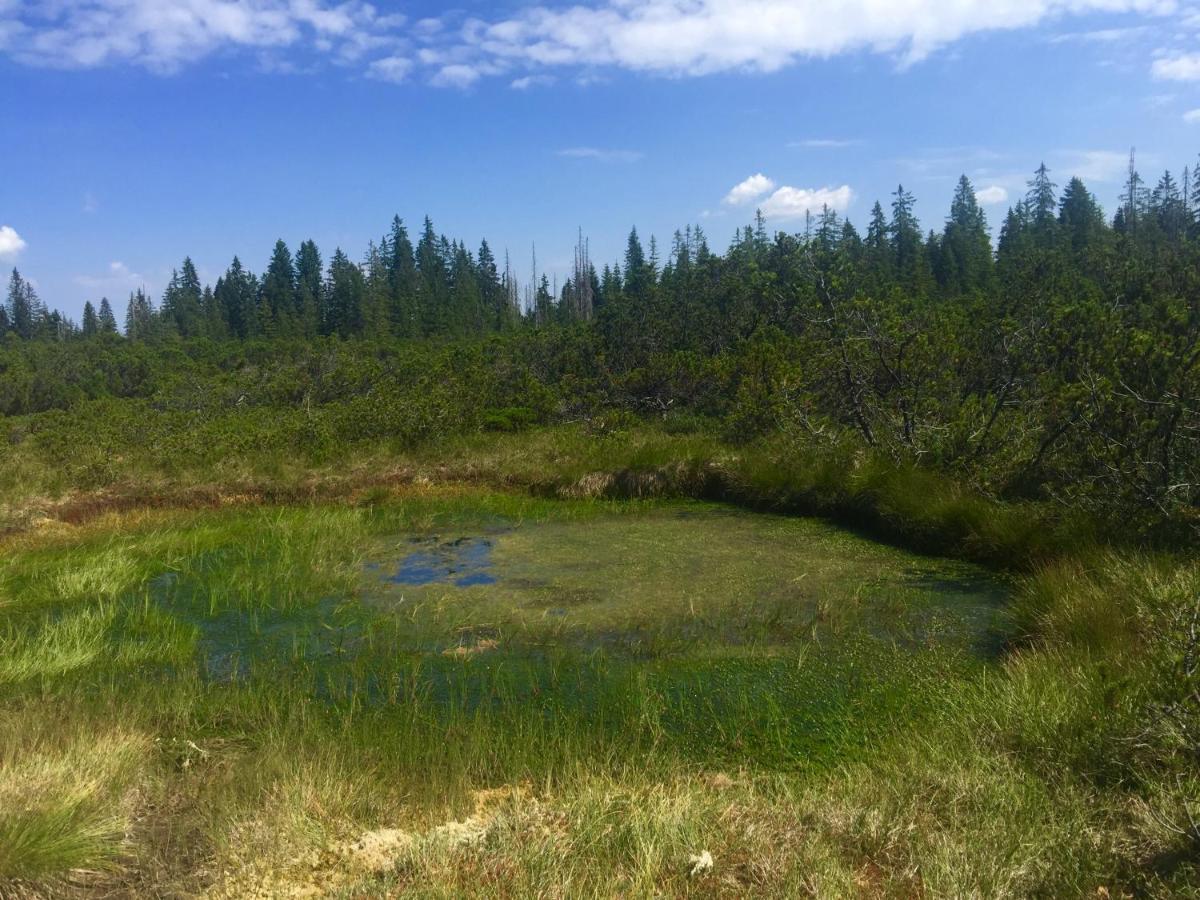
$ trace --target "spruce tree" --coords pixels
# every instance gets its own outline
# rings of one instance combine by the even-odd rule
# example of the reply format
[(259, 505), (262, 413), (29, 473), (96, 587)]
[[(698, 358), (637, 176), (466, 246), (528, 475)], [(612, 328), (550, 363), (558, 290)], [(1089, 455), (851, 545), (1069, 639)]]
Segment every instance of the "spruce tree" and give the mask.
[(414, 248), (402, 219), (395, 215), (388, 239), (386, 256), (390, 286), (390, 314), (394, 333), (403, 337), (415, 337), (421, 334), (421, 315), (417, 303), (419, 292)]
[[(210, 338), (216, 340), (223, 340), (229, 338), (229, 326), (222, 313), (222, 308), (217, 299), (216, 293), (212, 287), (205, 286), (201, 302), (203, 318), (205, 323), (204, 332)], [(220, 278), (217, 284), (221, 284)]]
[(1060, 230), (1067, 244), (1076, 255), (1084, 253), (1099, 243), (1103, 238), (1106, 228), (1103, 213), (1095, 199), (1079, 177), (1073, 177), (1064, 190), (1061, 199), (1058, 219)]
[(451, 301), (452, 317), (452, 335), (477, 334), (483, 331), (485, 324), (482, 293), (478, 284), (475, 260), (462, 244), (457, 244), (453, 251), (453, 265), (451, 273), (452, 297)]
[(997, 271), (1004, 279), (1009, 279), (1015, 275), (1028, 259), (1028, 252), (1030, 233), (1026, 204), (1023, 200), (1010, 207), (1000, 231), (997, 247)]
[(882, 206), (877, 200), (872, 209), (864, 246), (868, 275), (872, 282), (873, 290), (877, 292), (883, 284), (890, 280), (895, 267), (895, 262), (892, 244), (889, 235), (889, 226)]
[(133, 340), (146, 340), (154, 336), (155, 312), (151, 301), (143, 288), (139, 288), (136, 292), (131, 294), (126, 316), (126, 336)]
[(534, 300), (534, 306), (533, 313), (536, 323), (540, 326), (548, 324), (554, 319), (554, 301), (547, 276), (543, 273)]
[(275, 243), (271, 259), (261, 284), (260, 322), (265, 333), (289, 336), (296, 333), (298, 313), (296, 273), (291, 253), (285, 242), (281, 239)]
[(447, 260), (445, 255), (444, 238), (440, 240), (435, 233), (431, 220), (427, 215), (423, 223), (422, 234), (415, 251), (415, 262), (418, 275), (418, 307), (421, 319), (421, 334), (426, 335), (442, 334), (446, 331), (448, 295)]
[(383, 249), (373, 241), (368, 244), (368, 250), (362, 266), (364, 281), (361, 320), (359, 325), (360, 333), (372, 338), (383, 338), (390, 334), (391, 304), (391, 282), (388, 268)]
[(974, 189), (966, 175), (962, 175), (956, 187), (949, 214), (938, 249), (936, 274), (940, 285), (951, 294), (983, 289), (992, 276), (993, 256), (986, 215), (978, 203)]
[(481, 243), (476, 259), (475, 278), (480, 294), (485, 326), (489, 330), (503, 329), (507, 323), (507, 299), (494, 256), (485, 238)]
[(201, 307), (202, 294), (199, 277), (190, 258), (185, 258), (180, 270), (173, 271), (171, 280), (164, 292), (161, 308), (161, 315), (166, 325), (185, 337), (195, 336), (202, 331), (204, 325)]
[(637, 299), (643, 299), (648, 295), (651, 279), (645, 254), (635, 226), (628, 236), (624, 262), (624, 294)]
[(84, 337), (90, 337), (96, 335), (99, 331), (99, 322), (95, 307), (90, 301), (86, 301), (84, 307), (82, 317), (82, 333)]
[(1026, 207), (1031, 226), (1043, 234), (1056, 224), (1055, 213), (1057, 208), (1056, 185), (1050, 180), (1048, 168), (1043, 161), (1035, 172), (1033, 177), (1027, 184)]
[(239, 257), (235, 256), (224, 276), (218, 281), (214, 291), (214, 300), (222, 318), (227, 324), (230, 334), (242, 340), (261, 336), (258, 302), (258, 279), (243, 267)]
[(323, 286), (323, 263), (317, 246), (311, 239), (301, 244), (295, 258), (296, 292), (294, 305), (298, 320), (297, 331), (301, 336), (312, 337), (320, 332), (324, 316), (322, 308)]
[(325, 290), (327, 319), (323, 326), (325, 333), (346, 337), (361, 331), (362, 323), (364, 284), (363, 274), (359, 267), (351, 261), (341, 249), (337, 248), (331, 261)]
[(1169, 171), (1165, 171), (1150, 196), (1149, 210), (1160, 232), (1171, 240), (1179, 240), (1186, 234), (1189, 224), (1189, 212), (1184, 204), (1182, 192)]
[(893, 258), (897, 277), (903, 286), (914, 295), (919, 296), (926, 294), (931, 277), (925, 246), (919, 223), (914, 213), (915, 201), (914, 196), (900, 185), (893, 195), (892, 216), (889, 228)]
[(203, 332), (204, 326), (202, 303), (202, 286), (195, 266), (190, 257), (185, 257), (181, 266), (179, 283), (182, 304), (180, 330), (184, 336), (193, 336)]
[(107, 334), (118, 334), (118, 325), (110, 303), (108, 299), (105, 297), (101, 299), (98, 314), (98, 325), (100, 333)]
[(13, 330), (23, 339), (31, 339), (39, 333), (46, 317), (46, 312), (33, 286), (21, 276), (18, 270), (14, 268), (10, 278), (6, 304), (8, 319)]

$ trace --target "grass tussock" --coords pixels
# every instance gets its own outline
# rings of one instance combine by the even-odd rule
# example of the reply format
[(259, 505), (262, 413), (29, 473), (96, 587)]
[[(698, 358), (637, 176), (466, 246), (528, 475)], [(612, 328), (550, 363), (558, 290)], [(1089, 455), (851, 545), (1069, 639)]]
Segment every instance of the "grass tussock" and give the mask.
[(70, 734), (46, 721), (32, 734), (6, 718), (0, 726), (0, 883), (65, 878), (78, 869), (96, 870), (114, 867), (125, 846), (136, 809), (138, 783), (152, 755), (152, 741), (143, 734), (121, 730)]

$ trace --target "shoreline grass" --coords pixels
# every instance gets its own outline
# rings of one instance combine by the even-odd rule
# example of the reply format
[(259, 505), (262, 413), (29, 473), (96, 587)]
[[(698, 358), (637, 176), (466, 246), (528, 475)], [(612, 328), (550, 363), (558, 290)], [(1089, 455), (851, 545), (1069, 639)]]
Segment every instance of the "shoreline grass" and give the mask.
[(966, 559), (996, 568), (1028, 571), (1061, 556), (1086, 554), (1097, 546), (1186, 548), (1191, 535), (1186, 522), (1150, 530), (1129, 521), (1118, 527), (1094, 515), (1042, 502), (998, 500), (950, 477), (863, 453), (795, 444), (782, 438), (734, 448), (706, 436), (673, 433), (651, 426), (596, 436), (577, 426), (555, 426), (514, 434), (479, 434), (448, 438), (413, 449), (360, 445), (334, 466), (299, 462), (286, 464), (275, 457), (252, 453), (233, 458), (218, 471), (209, 466), (182, 470), (133, 454), (99, 486), (63, 481), (61, 472), (25, 471), (33, 463), (9, 460), (21, 470), (22, 486), (0, 510), (0, 539), (55, 522), (79, 524), (109, 513), (157, 508), (210, 509), (316, 503), (359, 504), (432, 492), (507, 490), (547, 498), (647, 499), (692, 498), (720, 501), (752, 510), (818, 517), (917, 552)]

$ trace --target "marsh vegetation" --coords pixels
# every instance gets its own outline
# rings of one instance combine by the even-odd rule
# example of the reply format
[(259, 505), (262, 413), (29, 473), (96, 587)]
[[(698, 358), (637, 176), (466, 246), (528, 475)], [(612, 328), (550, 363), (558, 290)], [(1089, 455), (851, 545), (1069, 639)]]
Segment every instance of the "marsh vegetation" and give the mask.
[(142, 291), (131, 297), (124, 335), (107, 300), (76, 329), (14, 271), (0, 331), (0, 896), (1197, 896), (1200, 892), (1200, 352), (1200, 187), (1183, 193), (1168, 173), (1149, 194), (1131, 165), (1126, 199), (1110, 223), (1078, 178), (1059, 197), (1044, 165), (1006, 218), (996, 250), (969, 180), (960, 180), (945, 228), (926, 237), (902, 188), (889, 216), (876, 204), (865, 236), (829, 210), (802, 233), (769, 235), (761, 216), (719, 255), (693, 227), (661, 258), (632, 232), (622, 264), (595, 272), (582, 239), (573, 273), (556, 298), (543, 276), (522, 307), (511, 270), (424, 225), (415, 242), (399, 219), (359, 266), (338, 249), (327, 268), (311, 240), (293, 257), (281, 240), (261, 280), (236, 260), (210, 290), (187, 259), (156, 307)]
[[(373, 489), (349, 503), (106, 513), (77, 526), (50, 523), (9, 539), (0, 577), (3, 758), (0, 762), (0, 872), (14, 892), (333, 896), (590, 894), (1081, 893), (1120, 883), (1162, 893), (1188, 885), (1186, 816), (1196, 784), (1165, 729), (1154, 666), (1170, 665), (1169, 644), (1149, 629), (1169, 627), (1169, 610), (1200, 585), (1196, 570), (1129, 556), (1050, 566), (1031, 576), (1000, 575), (969, 563), (915, 554), (827, 523), (691, 500), (546, 499), (457, 483)], [(707, 851), (715, 864), (693, 876), (693, 859)], [(1151, 852), (1162, 870), (1140, 868)]]

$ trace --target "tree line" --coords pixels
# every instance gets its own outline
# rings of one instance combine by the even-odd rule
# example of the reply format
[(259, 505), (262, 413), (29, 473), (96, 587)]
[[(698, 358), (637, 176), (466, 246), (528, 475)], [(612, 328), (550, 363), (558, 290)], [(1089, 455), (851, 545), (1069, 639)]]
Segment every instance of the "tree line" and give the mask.
[[(807, 219), (802, 233), (768, 236), (763, 218), (737, 232), (724, 257), (713, 253), (699, 225), (677, 232), (664, 260), (653, 237), (647, 252), (634, 228), (622, 260), (595, 270), (581, 235), (573, 272), (555, 293), (546, 274), (535, 271), (523, 295), (507, 253), (502, 270), (486, 239), (476, 252), (437, 233), (427, 216), (415, 245), (400, 217), (357, 263), (338, 247), (326, 267), (316, 243), (304, 240), (295, 254), (279, 239), (263, 274), (257, 276), (236, 257), (214, 285), (203, 285), (190, 256), (175, 270), (157, 305), (143, 288), (131, 293), (124, 313), (123, 334), (132, 339), (209, 337), (216, 340), (327, 335), (413, 338), (457, 337), (591, 319), (604, 308), (628, 300), (648, 304), (654, 291), (677, 297), (683, 285), (694, 295), (674, 311), (698, 304), (722, 308), (710, 285), (697, 285), (694, 271), (748, 274), (768, 244), (829, 254), (835, 247), (859, 272), (863, 289), (878, 295), (900, 289), (912, 299), (952, 297), (1006, 286), (1034, 259), (1058, 252), (1096, 278), (1102, 278), (1102, 257), (1118, 245), (1178, 243), (1197, 239), (1200, 228), (1200, 165), (1178, 178), (1165, 171), (1153, 189), (1147, 188), (1132, 161), (1120, 204), (1110, 221), (1080, 178), (1072, 178), (1060, 195), (1044, 163), (1033, 175), (1026, 195), (1008, 210), (994, 248), (986, 216), (966, 175), (959, 180), (943, 228), (923, 233), (915, 213), (915, 197), (901, 186), (892, 197), (889, 211), (876, 201), (864, 235), (828, 207)], [(0, 316), (0, 335), (11, 331), (23, 339), (63, 339), (121, 332), (110, 300), (86, 303), (80, 324), (45, 306), (30, 283), (14, 268)]]
[[(455, 379), (474, 365), (468, 404), (483, 391), (511, 405), (538, 407), (538, 418), (581, 418), (602, 407), (675, 418), (681, 411), (706, 419), (733, 441), (786, 432), (815, 443), (849, 441), (896, 458), (963, 472), (990, 490), (1160, 509), (1200, 503), (1200, 168), (1146, 185), (1132, 160), (1120, 202), (1110, 217), (1078, 177), (1060, 189), (1044, 164), (1030, 176), (1027, 193), (1008, 210), (993, 246), (989, 224), (968, 178), (960, 178), (943, 224), (923, 230), (910, 192), (899, 186), (887, 206), (876, 202), (863, 232), (829, 208), (809, 218), (798, 231), (769, 233), (762, 217), (738, 231), (724, 253), (714, 252), (699, 226), (678, 231), (666, 251), (630, 232), (623, 259), (596, 270), (581, 234), (573, 270), (559, 289), (534, 267), (522, 293), (508, 258), (501, 267), (485, 241), (476, 252), (437, 234), (427, 218), (414, 245), (401, 220), (356, 263), (339, 249), (325, 266), (316, 244), (307, 240), (294, 255), (279, 241), (261, 277), (235, 260), (213, 286), (204, 286), (186, 259), (156, 305), (140, 290), (130, 298), (122, 337), (110, 303), (86, 307), (81, 328), (45, 308), (28, 282), (14, 271), (1, 324), (17, 338), (2, 342), (0, 412), (18, 414), (65, 404), (65, 397), (154, 390), (138, 373), (154, 371), (146, 353), (96, 386), (61, 389), (73, 366), (12, 348), (105, 346), (187, 348), (203, 338), (222, 346), (282, 346), (352, 338), (380, 345), (400, 339), (436, 338), (463, 347), (496, 334), (499, 350), (447, 366)], [(464, 405), (430, 421), (464, 420)], [(374, 394), (385, 371), (372, 362)], [(537, 383), (539, 400), (522, 399)]]

